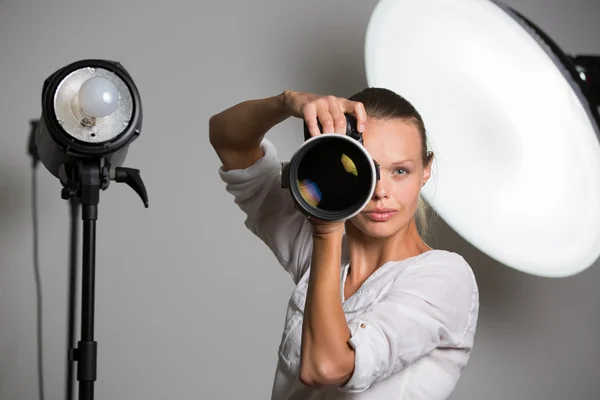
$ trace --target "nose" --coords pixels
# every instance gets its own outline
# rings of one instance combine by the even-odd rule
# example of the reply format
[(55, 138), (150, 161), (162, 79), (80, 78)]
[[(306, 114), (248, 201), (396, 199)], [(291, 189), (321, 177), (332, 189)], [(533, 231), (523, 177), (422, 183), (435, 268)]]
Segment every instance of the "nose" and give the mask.
[(375, 200), (380, 200), (389, 198), (389, 194), (388, 192), (386, 179), (382, 176), (378, 181), (375, 188), (373, 196), (374, 201)]

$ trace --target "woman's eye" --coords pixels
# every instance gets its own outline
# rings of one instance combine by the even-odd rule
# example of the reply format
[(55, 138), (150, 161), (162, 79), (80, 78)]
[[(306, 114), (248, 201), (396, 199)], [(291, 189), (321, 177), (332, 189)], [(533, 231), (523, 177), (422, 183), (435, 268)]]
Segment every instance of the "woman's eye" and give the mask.
[(409, 171), (403, 168), (401, 168), (396, 170), (395, 169), (395, 174), (403, 175), (408, 173)]

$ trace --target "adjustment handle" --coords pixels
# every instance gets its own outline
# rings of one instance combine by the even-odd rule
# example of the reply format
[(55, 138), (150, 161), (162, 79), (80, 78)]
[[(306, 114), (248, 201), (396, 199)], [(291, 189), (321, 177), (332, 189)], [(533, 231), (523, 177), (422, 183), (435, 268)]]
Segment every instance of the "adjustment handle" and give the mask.
[(115, 170), (115, 182), (125, 183), (133, 189), (139, 196), (142, 200), (146, 208), (150, 207), (149, 206), (148, 198), (146, 189), (142, 179), (140, 175), (140, 171), (136, 169), (121, 167), (117, 167)]

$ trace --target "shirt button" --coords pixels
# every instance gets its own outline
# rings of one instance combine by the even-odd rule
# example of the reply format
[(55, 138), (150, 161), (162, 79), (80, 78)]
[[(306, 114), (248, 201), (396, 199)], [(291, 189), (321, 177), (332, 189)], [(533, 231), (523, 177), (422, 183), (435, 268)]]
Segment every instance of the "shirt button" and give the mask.
[(365, 323), (361, 323), (360, 326), (360, 328), (365, 328), (366, 326), (366, 324)]

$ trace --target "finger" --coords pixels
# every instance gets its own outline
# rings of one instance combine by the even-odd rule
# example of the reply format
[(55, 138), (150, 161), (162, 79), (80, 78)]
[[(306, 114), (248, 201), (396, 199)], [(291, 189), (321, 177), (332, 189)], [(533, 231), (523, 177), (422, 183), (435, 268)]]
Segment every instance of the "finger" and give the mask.
[(357, 128), (360, 133), (364, 132), (367, 122), (367, 114), (364, 105), (360, 102), (354, 102), (354, 108), (353, 112), (356, 117), (357, 121)]
[(358, 131), (362, 133), (366, 127), (367, 119), (367, 115), (364, 106), (361, 102), (357, 102), (346, 100), (343, 104), (343, 111), (346, 113), (352, 113), (356, 117), (357, 123), (357, 127)]
[(334, 127), (333, 118), (327, 101), (321, 101), (316, 105), (317, 111), (317, 117), (320, 122), (322, 126), (322, 133), (334, 133)]
[(334, 133), (344, 134), (346, 133), (347, 121), (342, 107), (339, 99), (335, 98), (329, 100), (329, 107), (330, 113), (332, 117), (334, 128)]
[(314, 103), (309, 103), (304, 106), (303, 111), (303, 116), (309, 132), (311, 136), (315, 136), (321, 133), (318, 126), (317, 121), (317, 111)]

